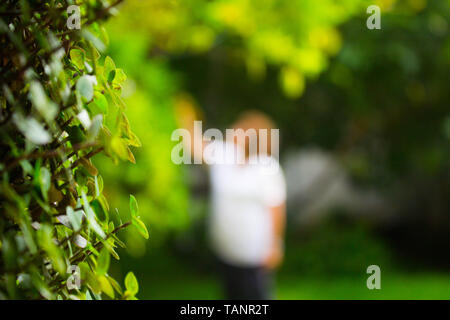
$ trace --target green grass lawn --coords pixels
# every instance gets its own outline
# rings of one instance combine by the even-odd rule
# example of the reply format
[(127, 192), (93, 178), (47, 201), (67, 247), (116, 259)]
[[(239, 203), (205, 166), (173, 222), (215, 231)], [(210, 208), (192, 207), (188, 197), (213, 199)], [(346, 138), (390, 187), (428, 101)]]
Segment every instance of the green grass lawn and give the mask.
[[(334, 229), (327, 228), (322, 231), (315, 231), (316, 237), (309, 241), (297, 244), (293, 241), (289, 242), (283, 267), (277, 274), (276, 285), (276, 298), (281, 299), (434, 299), (450, 299), (450, 273), (444, 269), (440, 272), (418, 266), (420, 262), (400, 258), (377, 238), (372, 238), (366, 230), (359, 228), (340, 228)], [(215, 273), (213, 259), (205, 253), (198, 255), (187, 254), (181, 255), (175, 251), (161, 248), (150, 252), (144, 259), (123, 259), (120, 265), (123, 270), (133, 270), (139, 280), (139, 299), (222, 299), (221, 283)], [(374, 260), (381, 268), (381, 290), (369, 290), (365, 284), (369, 275), (364, 271)]]
[[(450, 275), (423, 273), (425, 274), (392, 274), (381, 278), (381, 290), (367, 290), (365, 274), (359, 278), (347, 277), (336, 277), (328, 279), (290, 275), (280, 275), (277, 280), (277, 299), (284, 299), (450, 299)], [(143, 290), (139, 296), (140, 299), (222, 299), (220, 283), (211, 275), (189, 274), (181, 273), (176, 275), (158, 275), (158, 277), (140, 277)]]
[(283, 277), (279, 279), (277, 291), (279, 299), (450, 299), (450, 275), (428, 274), (396, 274), (381, 278), (381, 290), (369, 290), (366, 286), (366, 278), (354, 278), (346, 277), (323, 280), (315, 278)]

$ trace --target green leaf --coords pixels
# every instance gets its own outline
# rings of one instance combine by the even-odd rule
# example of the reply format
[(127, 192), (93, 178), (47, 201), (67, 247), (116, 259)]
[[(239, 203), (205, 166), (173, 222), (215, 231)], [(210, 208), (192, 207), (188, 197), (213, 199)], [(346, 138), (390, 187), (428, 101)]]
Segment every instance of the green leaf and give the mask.
[(148, 239), (149, 238), (149, 234), (147, 229), (144, 223), (137, 217), (132, 216), (132, 223), (137, 229), (140, 234), (146, 239)]
[(50, 189), (51, 177), (50, 171), (45, 167), (41, 167), (40, 170), (39, 177), (39, 181), (41, 189), (42, 194), (45, 200), (49, 199), (48, 198), (48, 190)]
[(32, 174), (33, 168), (29, 161), (27, 160), (21, 160), (20, 163), (21, 166), (24, 172), (24, 173), (28, 174)]
[(31, 276), (32, 281), (34, 286), (38, 289), (39, 293), (45, 298), (50, 300), (55, 298), (53, 294), (49, 289), (40, 274), (35, 270), (32, 271)]
[(52, 101), (48, 98), (41, 83), (37, 81), (32, 81), (30, 85), (29, 93), (29, 97), (32, 102), (34, 106), (43, 118), (48, 122), (52, 121), (56, 116), (58, 112), (58, 106)]
[(28, 140), (35, 144), (40, 145), (46, 144), (51, 141), (51, 137), (49, 133), (45, 129), (43, 125), (35, 119), (31, 117), (26, 118), (22, 115), (18, 113), (14, 113), (12, 118), (14, 122), (17, 127), (22, 133), (26, 138)]
[(113, 71), (110, 71), (107, 77), (107, 79), (108, 83), (112, 83), (114, 80), (116, 74), (116, 70), (111, 70)]
[(108, 279), (110, 282), (113, 288), (121, 295), (123, 294), (122, 289), (117, 281), (113, 278), (112, 277), (108, 277)]
[(106, 235), (102, 228), (98, 223), (96, 219), (96, 216), (94, 212), (88, 202), (87, 197), (84, 191), (81, 192), (82, 195), (83, 203), (84, 210), (87, 218), (87, 220), (90, 226), (100, 237), (104, 239)]
[(98, 282), (100, 283), (101, 291), (102, 291), (112, 299), (114, 299), (115, 295), (114, 290), (107, 278), (106, 276), (102, 275), (98, 277)]
[(79, 94), (87, 100), (85, 101), (89, 101), (93, 98), (94, 92), (93, 85), (93, 81), (87, 75), (83, 75), (83, 76), (79, 78), (76, 85), (76, 89)]
[(136, 162), (134, 155), (129, 147), (127, 147), (127, 156), (128, 154), (127, 158), (131, 163), (135, 164)]
[(105, 248), (104, 247), (101, 251), (99, 256), (97, 260), (97, 269), (96, 267), (97, 274), (101, 275), (105, 275), (107, 272), (109, 267), (110, 261), (110, 256), (109, 251)]
[(126, 275), (125, 280), (125, 284), (126, 290), (130, 292), (133, 296), (134, 295), (137, 293), (139, 289), (137, 280), (134, 274), (131, 271)]
[(81, 31), (82, 37), (91, 42), (93, 46), (101, 52), (104, 52), (106, 48), (105, 44), (97, 37), (85, 28), (84, 27)]
[(96, 176), (96, 177), (98, 181), (98, 189), (100, 195), (102, 193), (104, 184), (103, 183), (103, 179), (101, 175), (100, 175)]
[(129, 139), (127, 141), (129, 145), (136, 147), (141, 147), (142, 145), (139, 139), (134, 133), (130, 131), (129, 134)]
[(101, 56), (100, 52), (93, 46), (90, 46), (90, 51), (89, 58), (92, 60), (97, 61)]
[(109, 44), (109, 38), (108, 34), (106, 30), (102, 25), (100, 28), (99, 40), (100, 39), (107, 47)]
[(2, 256), (6, 269), (15, 268), (15, 267), (17, 263), (16, 259), (17, 255), (17, 248), (16, 248), (14, 239), (7, 238), (3, 238), (2, 251)]
[(66, 214), (68, 217), (74, 231), (79, 231), (81, 227), (82, 219), (82, 211), (80, 210), (74, 211), (72, 207), (68, 206), (66, 208)]
[(94, 99), (92, 103), (93, 106), (97, 108), (101, 113), (106, 114), (108, 113), (108, 102), (105, 96), (102, 94), (98, 92), (95, 92), (94, 95)]
[(93, 299), (89, 291), (90, 290), (86, 290), (85, 296), (86, 298), (86, 300), (93, 300)]
[(37, 232), (37, 236), (39, 245), (46, 251), (54, 269), (62, 274), (66, 272), (66, 266), (65, 261), (63, 257), (63, 253), (60, 247), (56, 246), (54, 242), (52, 228), (50, 225), (42, 224), (40, 229)]
[(123, 70), (119, 68), (115, 70), (115, 75), (113, 79), (113, 83), (114, 82), (118, 84), (122, 84), (127, 78), (127, 77)]
[(19, 224), (23, 234), (24, 238), (25, 241), (32, 254), (35, 254), (37, 252), (37, 248), (33, 238), (33, 231), (31, 225), (30, 216), (22, 212), (21, 217)]
[(99, 253), (94, 246), (90, 243), (88, 243), (86, 247), (95, 255), (98, 256), (100, 255), (100, 251)]
[(81, 158), (79, 160), (80, 163), (86, 170), (90, 175), (95, 176), (98, 174), (98, 169), (92, 164), (91, 159)]
[(80, 126), (70, 126), (65, 129), (66, 132), (68, 133), (70, 142), (73, 144), (77, 144), (82, 142), (85, 140), (85, 136)]
[(80, 248), (85, 248), (87, 246), (88, 242), (85, 238), (78, 234), (74, 237), (73, 242), (74, 244)]
[(93, 118), (90, 126), (88, 130), (87, 139), (88, 141), (92, 141), (95, 140), (102, 126), (103, 122), (103, 118), (102, 114), (98, 114)]
[(107, 201), (105, 196), (103, 194), (99, 194), (101, 195), (97, 198), (101, 205), (104, 211), (107, 212), (109, 211), (109, 206), (108, 201)]
[(95, 294), (100, 294), (102, 290), (101, 284), (96, 276), (90, 272), (88, 272), (86, 278), (86, 282), (89, 287), (94, 295), (95, 297)]
[(123, 111), (120, 116), (119, 124), (122, 132), (126, 137), (129, 137), (131, 132), (130, 125), (127, 117), (125, 113)]
[(120, 158), (127, 161), (129, 156), (127, 148), (127, 144), (125, 140), (117, 136), (114, 136), (110, 141), (110, 146), (113, 152)]
[[(111, 244), (107, 241), (104, 242), (105, 247), (109, 252), (112, 256), (114, 258), (117, 260), (120, 260), (120, 258), (118, 254), (116, 252)], [(112, 239), (107, 239), (110, 240)]]
[(99, 197), (101, 192), (100, 190), (98, 178), (97, 177), (99, 176), (95, 175), (97, 176), (94, 176), (95, 190), (95, 198)]
[(77, 68), (81, 70), (85, 68), (84, 67), (85, 55), (83, 51), (79, 49), (72, 49), (70, 52), (70, 57), (72, 62)]
[(107, 77), (111, 71), (115, 70), (116, 68), (114, 61), (108, 56), (105, 58), (104, 67), (104, 73), (105, 77)]
[(129, 202), (130, 210), (132, 217), (138, 217), (139, 215), (139, 211), (137, 201), (135, 197), (134, 196), (130, 194), (130, 198)]
[(125, 243), (120, 240), (116, 235), (112, 234), (112, 238), (114, 239), (115, 243), (116, 244), (122, 248), (126, 248), (126, 247)]

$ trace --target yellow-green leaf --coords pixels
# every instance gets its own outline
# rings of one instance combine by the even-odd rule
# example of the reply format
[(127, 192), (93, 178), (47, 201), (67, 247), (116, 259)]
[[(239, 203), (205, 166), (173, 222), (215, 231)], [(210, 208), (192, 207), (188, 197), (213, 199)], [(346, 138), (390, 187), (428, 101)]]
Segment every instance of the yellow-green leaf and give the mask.
[(147, 229), (144, 223), (137, 217), (132, 216), (132, 223), (137, 229), (140, 234), (146, 239), (148, 239), (149, 238), (149, 234)]
[(106, 276), (103, 275), (98, 277), (98, 280), (100, 284), (101, 290), (102, 291), (108, 296), (112, 299), (114, 299), (115, 295), (113, 287), (112, 288), (111, 284), (106, 277)]
[(85, 54), (84, 53), (81, 49), (75, 49), (75, 48), (70, 51), (70, 57), (73, 64), (79, 69), (84, 69)]
[(129, 202), (130, 210), (132, 217), (138, 217), (139, 215), (139, 211), (137, 202), (136, 198), (132, 195), (130, 193), (130, 200)]
[(104, 247), (101, 251), (99, 256), (97, 260), (97, 269), (96, 267), (97, 274), (101, 275), (105, 275), (107, 272), (109, 267), (110, 261), (110, 256), (109, 251), (105, 248)]
[(126, 290), (130, 292), (133, 296), (134, 295), (137, 293), (139, 289), (137, 280), (134, 274), (131, 271), (126, 275), (125, 280), (125, 284)]

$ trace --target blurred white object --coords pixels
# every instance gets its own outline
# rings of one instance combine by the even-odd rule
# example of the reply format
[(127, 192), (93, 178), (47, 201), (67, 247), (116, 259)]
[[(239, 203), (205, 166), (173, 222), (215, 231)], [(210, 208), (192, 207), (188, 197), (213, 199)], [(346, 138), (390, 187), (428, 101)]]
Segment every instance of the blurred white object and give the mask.
[(288, 155), (284, 164), (286, 174), (287, 186), (287, 199), (288, 211), (299, 215), (298, 220), (301, 224), (310, 224), (318, 222), (334, 208), (340, 208), (349, 214), (377, 219), (386, 218), (383, 213), (387, 213), (385, 202), (376, 192), (368, 190), (362, 190), (355, 187), (351, 182), (344, 169), (332, 155), (316, 148), (309, 148), (294, 152)]

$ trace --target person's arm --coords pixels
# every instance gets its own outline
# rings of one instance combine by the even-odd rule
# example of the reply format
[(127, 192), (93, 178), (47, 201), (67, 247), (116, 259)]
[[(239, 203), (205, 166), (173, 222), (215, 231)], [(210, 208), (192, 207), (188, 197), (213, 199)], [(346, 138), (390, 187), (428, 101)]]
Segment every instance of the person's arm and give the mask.
[(278, 267), (281, 263), (283, 259), (284, 251), (284, 236), (286, 220), (286, 207), (284, 202), (282, 204), (274, 207), (270, 207), (270, 214), (272, 225), (272, 242), (270, 252), (265, 262), (265, 266), (270, 269), (274, 269)]

